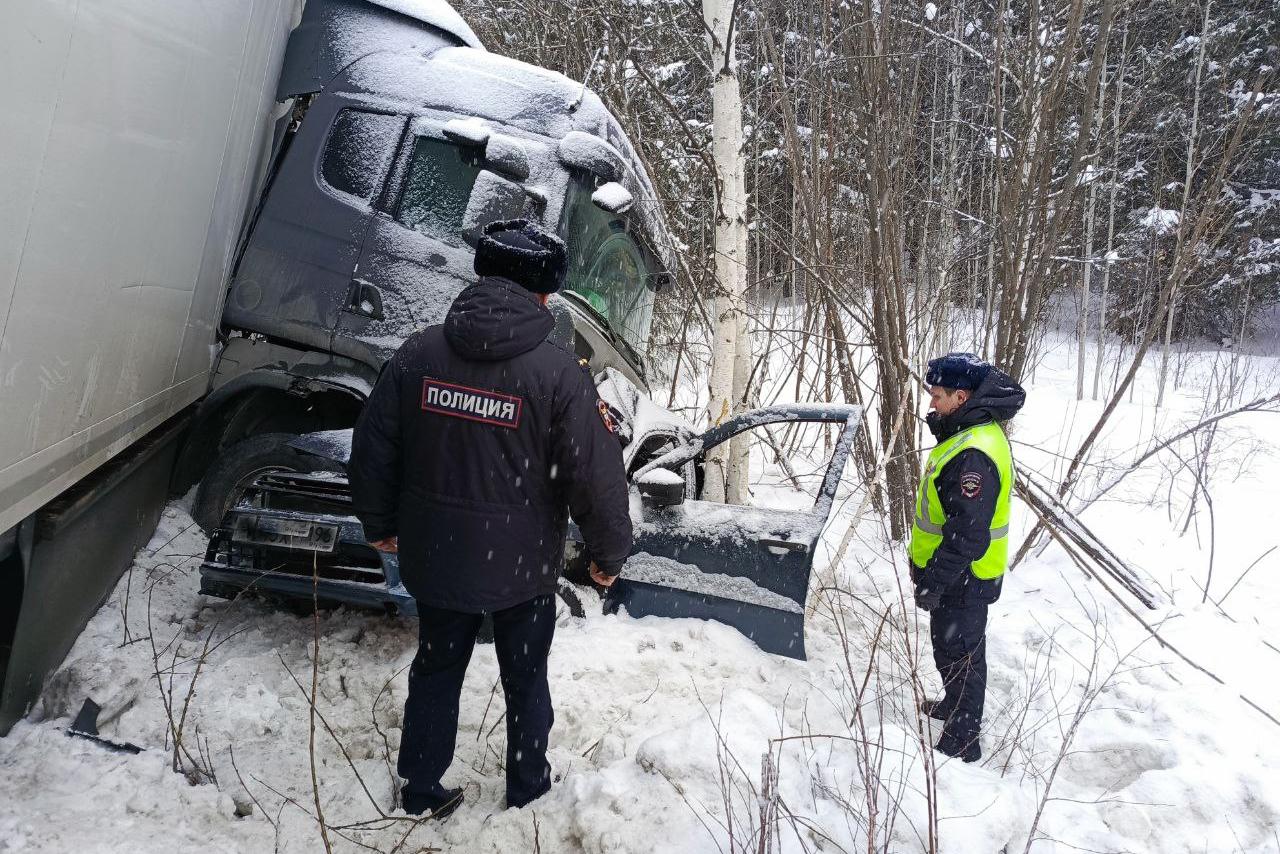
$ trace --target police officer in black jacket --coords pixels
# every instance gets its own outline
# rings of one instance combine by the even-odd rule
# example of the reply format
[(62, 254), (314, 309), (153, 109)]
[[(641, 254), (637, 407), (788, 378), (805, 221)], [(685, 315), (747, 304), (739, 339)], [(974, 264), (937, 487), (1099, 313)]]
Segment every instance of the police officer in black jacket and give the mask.
[(561, 286), (566, 268), (565, 248), (555, 237), (522, 220), (490, 224), (479, 241), (474, 264), (480, 280), (457, 296), (444, 323), (412, 334), (386, 366), (355, 428), (349, 474), (355, 507), (369, 541), (379, 549), (397, 551), (404, 584), (419, 604), (420, 646), (411, 668), (398, 766), (406, 812), (444, 816), (461, 803), (461, 789), (445, 789), (441, 780), (454, 755), (461, 687), (483, 615), (490, 613), (507, 711), (507, 804), (519, 808), (551, 788), (546, 754), (553, 715), (547, 677), (548, 656), (555, 622), (555, 597), (570, 513), (581, 529), (597, 583), (611, 585), (629, 553), (632, 533), (620, 444), (611, 433), (590, 374), (574, 355), (546, 338), (554, 326), (545, 298)]

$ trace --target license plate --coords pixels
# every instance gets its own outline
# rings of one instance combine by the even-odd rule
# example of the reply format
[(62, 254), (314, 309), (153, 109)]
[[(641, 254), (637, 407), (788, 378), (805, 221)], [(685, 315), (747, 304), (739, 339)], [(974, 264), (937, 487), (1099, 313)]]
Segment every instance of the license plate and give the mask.
[(256, 527), (259, 532), (292, 537), (308, 537), (312, 532), (313, 524), (305, 520), (284, 519), (271, 517), (258, 517)]
[(284, 548), (293, 548), (321, 552), (331, 552), (335, 549), (339, 532), (337, 525), (318, 523), (303, 520), (264, 516), (241, 515), (236, 520), (232, 538), (235, 542)]

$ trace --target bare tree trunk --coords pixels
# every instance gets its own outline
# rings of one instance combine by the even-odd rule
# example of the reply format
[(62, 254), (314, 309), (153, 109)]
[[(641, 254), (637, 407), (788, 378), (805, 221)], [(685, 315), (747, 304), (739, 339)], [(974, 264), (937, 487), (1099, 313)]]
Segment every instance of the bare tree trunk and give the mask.
[[(1180, 254), (1186, 230), (1184, 224), (1189, 201), (1197, 151), (1199, 110), (1201, 98), (1201, 89), (1200, 85), (1205, 56), (1208, 29), (1212, 0), (1205, 0), (1204, 14), (1195, 75), (1192, 115), (1185, 164), (1184, 182), (1175, 250), (1175, 256)], [(1162, 407), (1166, 388), (1170, 342), (1172, 334), (1178, 291), (1175, 285), (1167, 305), (1156, 406)]]
[[(1089, 305), (1093, 259), (1093, 236), (1095, 220), (1097, 168), (1091, 169), (1095, 176), (1089, 183), (1085, 222), (1085, 239), (1081, 302), (1078, 329), (1077, 375), (1077, 401), (1083, 400), (1085, 383)], [(1102, 149), (1102, 123), (1105, 110), (1107, 82), (1106, 75), (1106, 51), (1104, 46), (1099, 86), (1099, 101), (1094, 128), (1097, 139), (1097, 151)]]
[[(744, 431), (730, 441), (730, 450), (728, 476), (726, 487), (726, 502), (733, 504), (747, 504), (750, 496), (749, 490), (751, 431)], [(749, 376), (752, 370), (752, 349), (747, 315), (745, 311), (738, 314), (737, 346), (735, 354), (733, 379), (735, 414), (751, 408)], [(745, 255), (746, 229), (743, 233), (743, 250)]]
[(1111, 173), (1110, 193), (1108, 207), (1108, 230), (1101, 291), (1099, 304), (1098, 338), (1096, 348), (1096, 360), (1091, 399), (1098, 400), (1105, 349), (1107, 300), (1114, 250), (1116, 202), (1118, 183), (1120, 136), (1120, 114), (1123, 101), (1124, 79), (1127, 56), (1128, 26), (1126, 22), (1122, 37), (1121, 54), (1116, 83), (1116, 99), (1112, 122), (1113, 149), (1110, 169)]
[[(709, 385), (709, 418), (711, 425), (721, 424), (731, 416), (743, 393), (734, 380), (745, 381), (748, 372), (737, 368), (739, 346), (745, 348), (748, 366), (750, 359), (749, 342), (739, 338), (745, 326), (746, 217), (745, 204), (745, 170), (742, 153), (742, 104), (735, 52), (734, 2), (730, 0), (703, 0), (703, 12), (715, 77), (713, 92), (713, 157), (716, 173), (716, 214), (715, 261), (717, 292)], [(744, 487), (734, 480), (740, 476), (741, 465), (730, 462), (734, 456), (731, 442), (710, 450), (707, 455), (705, 497), (710, 501), (741, 500)]]
[[(995, 360), (1017, 378), (1029, 367), (1034, 333), (1042, 319), (1060, 267), (1058, 255), (1061, 232), (1074, 217), (1082, 194), (1079, 181), (1091, 135), (1080, 132), (1066, 153), (1056, 144), (1058, 129), (1070, 108), (1068, 96), (1081, 63), (1060, 60), (1086, 48), (1082, 41), (1086, 9), (1083, 0), (1071, 0), (1063, 11), (1063, 42), (1050, 47), (1036, 38), (1026, 39), (1021, 83), (1006, 71), (1002, 60), (1009, 37), (1004, 22), (1009, 3), (1000, 0), (995, 37), (992, 96), (995, 128), (994, 154), (998, 165), (1007, 157), (1009, 165), (996, 167), (997, 190), (994, 222), (1000, 245), (998, 282), (999, 298)], [(1103, 56), (1117, 5), (1116, 0), (1102, 0), (1079, 111), (1080, 128), (1093, 127)], [(1033, 4), (1032, 22), (1052, 13)], [(1006, 98), (1005, 87), (1016, 83), (1018, 97)], [(1006, 129), (1022, 132), (1016, 137), (1006, 137)], [(1049, 51), (1057, 61), (1047, 62)]]
[[(1239, 116), (1213, 173), (1202, 189), (1200, 197), (1204, 203), (1197, 211), (1186, 240), (1180, 240), (1172, 262), (1172, 268), (1155, 299), (1154, 316), (1158, 318), (1171, 309), (1172, 295), (1188, 275), (1194, 248), (1203, 243), (1217, 246), (1229, 229), (1229, 220), (1220, 216), (1221, 192), (1230, 172), (1238, 166), (1235, 156), (1252, 121), (1262, 94), (1263, 79), (1260, 75), (1247, 101), (1239, 111)], [(1066, 496), (1073, 487), (1090, 451), (1125, 394), (1132, 389), (1135, 378), (1150, 347), (1157, 338), (1158, 324), (1147, 324), (1144, 333), (1138, 335), (1139, 325), (1134, 323), (1135, 351), (1127, 370), (1098, 419), (1076, 452), (1058, 489), (1059, 497)], [(1016, 567), (1040, 532), (1041, 527), (1038, 523), (1029, 534), (1010, 566)], [(1185, 209), (1178, 225), (1180, 237), (1187, 226)]]
[[(950, 279), (950, 271), (956, 260), (958, 242), (955, 213), (957, 206), (957, 170), (961, 161), (959, 147), (961, 66), (962, 62), (958, 47), (949, 43), (945, 52), (948, 70), (944, 83), (943, 94), (948, 110), (944, 148), (942, 154), (941, 191), (939, 195), (938, 218), (938, 250), (936, 254), (936, 292), (937, 308), (932, 353), (942, 354), (951, 350), (952, 340), (950, 325), (952, 285)], [(953, 14), (953, 39), (958, 43), (963, 34), (963, 15)]]

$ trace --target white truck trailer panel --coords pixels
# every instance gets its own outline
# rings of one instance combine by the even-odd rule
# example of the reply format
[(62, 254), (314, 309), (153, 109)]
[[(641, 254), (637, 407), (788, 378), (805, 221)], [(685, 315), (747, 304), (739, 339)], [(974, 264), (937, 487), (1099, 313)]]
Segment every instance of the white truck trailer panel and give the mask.
[(269, 156), (275, 87), (289, 31), (300, 15), (302, 0), (13, 0), (5, 10), (5, 27), (0, 30), (0, 79), (6, 81), (7, 105), (0, 113), (0, 348), (0, 533), (7, 529), (205, 392), (226, 280), (240, 230)]

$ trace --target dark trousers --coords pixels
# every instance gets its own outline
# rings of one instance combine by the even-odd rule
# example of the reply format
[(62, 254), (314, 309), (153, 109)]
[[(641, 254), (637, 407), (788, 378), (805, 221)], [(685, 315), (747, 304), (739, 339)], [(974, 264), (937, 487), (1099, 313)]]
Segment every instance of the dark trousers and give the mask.
[(930, 628), (935, 662), (944, 682), (944, 696), (939, 710), (946, 718), (941, 739), (938, 749), (953, 756), (974, 756), (979, 751), (978, 738), (983, 714), (986, 686), (985, 633), (988, 606), (983, 604), (960, 606), (940, 606), (931, 612)]
[[(444, 791), (440, 781), (453, 759), (457, 733), (460, 692), (483, 616), (419, 606), (420, 646), (411, 668), (397, 772), (407, 781), (404, 790), (405, 798), (438, 796)], [(556, 619), (555, 597), (552, 593), (492, 614), (495, 646), (506, 705), (507, 740), (506, 763), (508, 806), (522, 807), (550, 789), (550, 767), (546, 759), (548, 737), (554, 719), (547, 677), (548, 657)]]

